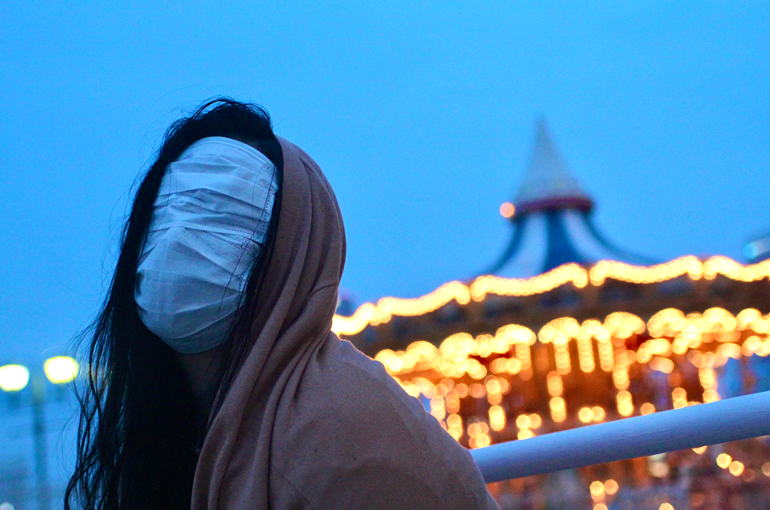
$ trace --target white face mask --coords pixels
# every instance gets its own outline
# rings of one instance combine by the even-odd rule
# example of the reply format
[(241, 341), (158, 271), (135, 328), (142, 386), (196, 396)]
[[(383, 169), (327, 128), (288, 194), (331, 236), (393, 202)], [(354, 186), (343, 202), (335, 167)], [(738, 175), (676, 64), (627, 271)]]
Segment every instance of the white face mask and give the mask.
[(152, 218), (138, 266), (135, 295), (140, 318), (147, 327), (178, 353), (197, 353), (216, 347), (225, 340), (230, 330), (252, 267), (264, 244), (278, 187), (276, 167), (270, 160), (251, 146), (229, 138), (211, 137), (194, 142), (175, 162), (168, 165), (155, 202)]

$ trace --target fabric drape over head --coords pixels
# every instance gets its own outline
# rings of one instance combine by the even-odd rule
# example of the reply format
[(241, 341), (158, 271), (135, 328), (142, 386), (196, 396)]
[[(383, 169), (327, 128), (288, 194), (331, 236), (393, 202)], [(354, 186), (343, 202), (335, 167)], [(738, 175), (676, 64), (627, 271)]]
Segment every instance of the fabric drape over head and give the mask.
[(193, 489), (192, 510), (269, 509), (459, 509), (496, 508), (469, 453), (451, 438), (417, 400), (407, 395), (382, 367), (330, 332), (345, 258), (344, 226), (333, 191), (316, 163), (297, 146), (279, 138), (283, 153), (282, 200), (273, 256), (269, 264), (245, 358), (209, 428), (199, 456)]

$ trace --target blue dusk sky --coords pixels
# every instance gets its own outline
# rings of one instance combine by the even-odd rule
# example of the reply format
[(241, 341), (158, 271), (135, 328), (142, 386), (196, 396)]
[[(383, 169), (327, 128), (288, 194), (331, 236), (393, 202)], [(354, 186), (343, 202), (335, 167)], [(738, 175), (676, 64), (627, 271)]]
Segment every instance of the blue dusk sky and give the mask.
[(136, 176), (147, 166), (167, 125), (208, 97), (223, 95), (259, 103), (271, 113), (276, 132), (300, 145), (321, 164), (337, 194), (346, 224), (348, 255), (343, 287), (360, 303), (388, 295), (413, 298), (447, 281), (471, 277), (497, 259), (513, 229), (498, 213), (499, 204), (512, 198), (521, 179), (533, 140), (535, 119), (544, 115), (568, 166), (596, 202), (595, 223), (616, 245), (663, 261), (687, 254), (723, 254), (741, 261), (743, 243), (770, 229), (770, 2), (711, 1), (477, 2), (256, 2), (146, 1), (120, 2), (3, 0), (0, 4), (0, 89), (3, 101), (0, 129), (0, 363), (19, 362), (38, 367), (44, 358), (65, 352), (74, 335), (94, 318), (104, 295), (116, 257), (116, 242)]

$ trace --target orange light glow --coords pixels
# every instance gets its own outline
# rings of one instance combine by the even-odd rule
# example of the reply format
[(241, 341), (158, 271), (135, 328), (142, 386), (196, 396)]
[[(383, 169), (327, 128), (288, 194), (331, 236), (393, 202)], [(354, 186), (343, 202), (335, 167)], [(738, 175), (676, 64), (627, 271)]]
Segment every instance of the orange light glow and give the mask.
[(579, 410), (578, 416), (580, 421), (584, 423), (588, 423), (593, 420), (593, 415), (590, 408), (586, 407), (584, 407)]
[(721, 468), (723, 469), (727, 469), (729, 467), (733, 460), (730, 455), (726, 454), (727, 453), (723, 453), (719, 455), (718, 454), (716, 461), (717, 465)]
[(650, 403), (645, 403), (640, 407), (640, 411), (642, 415), (648, 415), (654, 413), (656, 410), (654, 405)]
[(506, 218), (510, 218), (514, 216), (515, 212), (515, 207), (512, 203), (506, 202), (501, 205), (499, 210), (501, 215)]
[[(512, 296), (525, 296), (543, 293), (570, 282), (580, 289), (590, 283), (595, 286), (601, 286), (607, 278), (638, 284), (656, 283), (673, 279), (686, 274), (693, 279), (713, 279), (719, 274), (735, 281), (748, 282), (761, 280), (770, 277), (770, 259), (747, 267), (725, 257), (717, 256), (701, 261), (693, 256), (685, 256), (665, 263), (652, 266), (634, 266), (610, 260), (600, 261), (588, 270), (574, 263), (565, 264), (543, 274), (524, 279), (510, 279), (487, 275), (476, 278), (469, 286), (457, 281), (447, 283), (427, 295), (412, 299), (382, 298), (376, 304), (364, 303), (349, 317), (334, 315), (332, 330), (339, 335), (351, 335), (359, 333), (367, 326), (389, 322), (392, 316), (417, 316), (432, 312), (453, 300), (462, 305), (466, 304), (471, 300), (482, 301), (488, 293)], [(750, 323), (755, 318), (750, 312), (745, 317)], [(740, 321), (744, 327), (746, 321)]]
[(732, 475), (736, 476), (740, 476), (744, 471), (744, 466), (741, 462), (737, 461), (732, 461), (729, 466), (729, 471)]
[(535, 435), (532, 431), (528, 429), (525, 429), (518, 432), (517, 438), (520, 440), (528, 439), (534, 437)]

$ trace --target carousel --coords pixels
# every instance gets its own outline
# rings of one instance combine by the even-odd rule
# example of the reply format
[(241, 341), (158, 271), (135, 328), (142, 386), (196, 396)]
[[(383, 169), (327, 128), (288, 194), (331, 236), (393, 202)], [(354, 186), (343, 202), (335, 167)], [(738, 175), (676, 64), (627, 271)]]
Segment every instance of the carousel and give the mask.
[[(724, 256), (701, 259), (690, 255), (662, 263), (614, 246), (596, 227), (591, 216), (594, 203), (565, 164), (544, 121), (540, 119), (526, 176), (513, 202), (501, 205), (500, 213), (511, 221), (512, 235), (505, 252), (483, 274), (470, 281), (450, 281), (427, 295), (412, 299), (386, 298), (359, 306), (352, 314), (334, 316), (333, 331), (381, 363), (409, 395), (418, 398), (453, 438), (470, 449), (508, 441), (522, 441), (541, 434), (705, 403), (770, 388), (770, 259), (745, 266)], [(770, 507), (770, 446), (761, 438), (495, 483), (489, 486), (503, 509), (753, 509)]]

